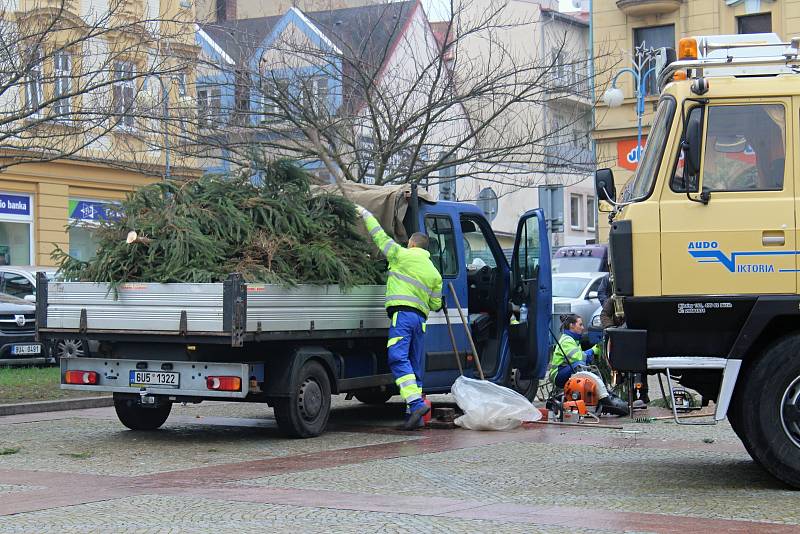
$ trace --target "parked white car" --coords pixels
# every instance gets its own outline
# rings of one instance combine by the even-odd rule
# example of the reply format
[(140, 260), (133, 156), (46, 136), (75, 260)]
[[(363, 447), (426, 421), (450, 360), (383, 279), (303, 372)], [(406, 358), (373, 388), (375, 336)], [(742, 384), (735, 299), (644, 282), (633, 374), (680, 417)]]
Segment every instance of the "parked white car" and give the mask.
[(579, 273), (570, 273), (554, 274), (552, 278), (553, 314), (553, 329), (557, 330), (560, 324), (559, 315), (574, 313), (583, 318), (585, 328), (589, 328), (593, 316), (601, 307), (597, 292), (602, 278), (608, 273), (600, 272), (591, 272)]
[[(35, 304), (36, 300), (36, 273), (42, 271), (51, 280), (56, 279), (57, 269), (53, 267), (21, 266), (0, 266), (0, 293), (4, 293)], [(52, 346), (50, 355), (51, 361), (58, 362), (61, 357), (82, 357), (88, 354), (89, 348), (84, 341), (77, 339), (62, 339), (56, 341)]]

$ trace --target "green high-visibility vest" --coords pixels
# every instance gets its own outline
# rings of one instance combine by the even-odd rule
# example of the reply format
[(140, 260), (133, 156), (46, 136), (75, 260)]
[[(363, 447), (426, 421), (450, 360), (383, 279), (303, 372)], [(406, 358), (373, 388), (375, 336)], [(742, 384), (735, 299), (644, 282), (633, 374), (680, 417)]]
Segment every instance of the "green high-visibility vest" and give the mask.
[[(556, 376), (561, 365), (574, 364), (585, 359), (579, 342), (566, 333), (562, 335), (555, 347), (550, 364), (549, 377), (551, 381), (555, 381)], [(591, 348), (596, 358), (600, 354), (600, 349), (598, 344)]]
[(407, 306), (419, 310), (426, 318), (430, 312), (439, 310), (442, 306), (442, 277), (430, 259), (430, 253), (426, 250), (419, 248), (406, 248), (398, 244), (384, 231), (375, 217), (370, 214), (364, 218), (366, 227), (376, 244), (388, 261), (389, 265), (389, 274), (386, 286), (386, 307), (399, 306)]

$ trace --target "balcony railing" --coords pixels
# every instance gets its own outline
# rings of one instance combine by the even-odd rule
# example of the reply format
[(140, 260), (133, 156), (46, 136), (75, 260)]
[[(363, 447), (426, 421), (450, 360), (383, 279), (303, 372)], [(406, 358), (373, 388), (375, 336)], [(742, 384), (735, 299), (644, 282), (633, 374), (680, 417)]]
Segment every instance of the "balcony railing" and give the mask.
[(560, 95), (589, 101), (590, 97), (589, 79), (576, 73), (559, 73), (555, 72), (546, 80), (546, 89), (549, 94), (554, 95)]

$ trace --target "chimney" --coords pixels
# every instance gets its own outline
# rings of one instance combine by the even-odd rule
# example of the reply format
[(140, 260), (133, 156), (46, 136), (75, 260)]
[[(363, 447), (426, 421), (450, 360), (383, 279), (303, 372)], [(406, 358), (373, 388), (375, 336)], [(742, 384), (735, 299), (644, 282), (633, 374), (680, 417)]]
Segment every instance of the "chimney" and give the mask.
[(216, 16), (217, 22), (222, 22), (232, 20), (236, 20), (237, 16), (236, 9), (236, 0), (216, 0)]

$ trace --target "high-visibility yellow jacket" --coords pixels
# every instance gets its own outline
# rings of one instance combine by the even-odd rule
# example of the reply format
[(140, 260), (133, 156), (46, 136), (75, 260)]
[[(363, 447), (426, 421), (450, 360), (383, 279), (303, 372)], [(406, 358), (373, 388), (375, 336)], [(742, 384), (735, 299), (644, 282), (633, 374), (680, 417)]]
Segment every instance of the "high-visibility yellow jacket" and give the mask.
[(555, 381), (556, 376), (560, 367), (564, 365), (578, 365), (591, 364), (594, 357), (598, 356), (600, 352), (600, 347), (596, 344), (590, 350), (582, 351), (579, 339), (572, 333), (563, 332), (563, 333), (557, 344), (553, 353), (550, 365), (549, 374), (551, 381)]
[(388, 260), (389, 268), (389, 274), (386, 286), (386, 308), (401, 306), (413, 308), (420, 311), (426, 318), (430, 312), (439, 310), (442, 306), (442, 277), (430, 259), (430, 253), (426, 250), (416, 247), (406, 248), (398, 244), (383, 230), (378, 221), (372, 214), (365, 210), (363, 215), (367, 229), (377, 246)]

